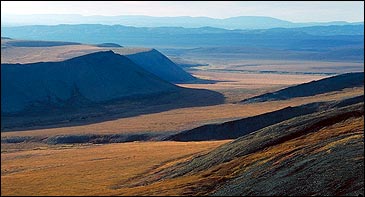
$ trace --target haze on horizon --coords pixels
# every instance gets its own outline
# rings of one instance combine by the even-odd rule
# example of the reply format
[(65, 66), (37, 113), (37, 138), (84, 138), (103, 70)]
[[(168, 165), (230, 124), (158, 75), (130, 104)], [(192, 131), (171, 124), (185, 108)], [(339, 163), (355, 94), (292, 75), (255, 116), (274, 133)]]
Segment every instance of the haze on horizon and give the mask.
[(292, 2), (279, 1), (269, 2), (261, 2), (247, 1), (243, 2), (231, 1), (216, 1), (212, 2), (204, 1), (179, 1), (155, 1), (151, 2), (143, 1), (106, 1), (108, 2), (96, 1), (89, 2), (79, 1), (70, 2), (60, 1), (53, 2), (47, 1), (1, 1), (1, 11), (2, 15), (22, 15), (45, 14), (76, 14), (88, 16), (95, 15), (109, 16), (126, 15), (136, 15), (159, 16), (163, 17), (170, 16), (183, 16), (221, 18), (226, 18), (240, 16), (265, 16), (272, 17), (293, 22), (323, 22), (336, 21), (359, 22), (364, 21), (364, 2), (360, 1), (332, 1), (306, 2), (302, 1)]

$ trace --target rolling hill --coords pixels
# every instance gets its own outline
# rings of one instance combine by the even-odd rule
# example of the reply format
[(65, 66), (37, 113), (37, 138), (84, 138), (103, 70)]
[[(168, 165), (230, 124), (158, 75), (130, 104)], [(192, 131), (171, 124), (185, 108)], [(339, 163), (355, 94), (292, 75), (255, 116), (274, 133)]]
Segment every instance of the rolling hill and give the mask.
[(263, 114), (256, 116), (245, 118), (238, 120), (230, 121), (218, 124), (213, 124), (205, 125), (189, 130), (183, 131), (173, 135), (166, 137), (165, 140), (182, 141), (195, 141), (214, 140), (235, 139), (271, 125), (296, 117), (304, 115), (310, 114), (332, 108), (336, 106), (344, 106), (364, 101), (364, 96), (359, 96), (357, 97), (351, 98), (344, 100), (340, 102), (335, 101), (327, 102), (319, 102), (302, 105), (294, 107), (288, 107), (275, 111)]
[(176, 87), (168, 82), (164, 81), (142, 69), (126, 57), (109, 52), (99, 52), (86, 55), (61, 62), (48, 62), (28, 64), (1, 64), (2, 104), (2, 112), (19, 112), (36, 103), (46, 103), (50, 104), (65, 103), (72, 98), (72, 94), (79, 94), (91, 102), (100, 102), (127, 97), (170, 91)]
[[(127, 190), (129, 194), (150, 195), (158, 191), (160, 195), (209, 195), (278, 196), (290, 194), (296, 196), (321, 195), (364, 195), (364, 142), (364, 101), (356, 102), (344, 102), (340, 105), (331, 107), (318, 112), (296, 117), (258, 130), (219, 147), (209, 153), (165, 167), (161, 167), (145, 176), (141, 179), (136, 177), (133, 184), (120, 184), (119, 188)], [(169, 185), (163, 191), (159, 190), (163, 185)]]
[(358, 87), (364, 86), (364, 72), (358, 72), (354, 73), (348, 73), (331, 77), (316, 81), (314, 81), (298, 85), (289, 87), (278, 91), (261, 95), (246, 99), (241, 101), (241, 103), (263, 102), (267, 101), (284, 100), (292, 98), (299, 97), (312, 96), (317, 94), (321, 94), (326, 92), (337, 91), (347, 88)]

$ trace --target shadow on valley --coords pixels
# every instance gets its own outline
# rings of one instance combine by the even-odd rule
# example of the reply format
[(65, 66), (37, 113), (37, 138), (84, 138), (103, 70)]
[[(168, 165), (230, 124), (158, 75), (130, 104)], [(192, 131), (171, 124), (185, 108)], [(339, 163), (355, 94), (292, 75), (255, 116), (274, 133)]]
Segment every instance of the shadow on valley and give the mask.
[(105, 102), (95, 103), (85, 98), (77, 92), (61, 106), (54, 104), (36, 104), (19, 113), (2, 113), (1, 120), (2, 124), (1, 129), (2, 132), (28, 130), (44, 128), (54, 128), (89, 124), (146, 114), (161, 112), (174, 109), (189, 107), (207, 106), (221, 104), (223, 103), (225, 98), (222, 94), (210, 90), (182, 88), (178, 87), (176, 90), (137, 97), (128, 97), (120, 99), (116, 99)]

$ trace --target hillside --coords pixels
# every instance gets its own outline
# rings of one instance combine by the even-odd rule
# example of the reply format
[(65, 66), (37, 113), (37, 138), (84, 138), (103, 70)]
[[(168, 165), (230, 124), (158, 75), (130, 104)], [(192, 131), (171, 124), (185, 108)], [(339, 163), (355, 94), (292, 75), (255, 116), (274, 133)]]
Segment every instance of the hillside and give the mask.
[(275, 111), (263, 114), (256, 116), (245, 118), (238, 120), (231, 121), (218, 124), (213, 124), (205, 125), (189, 130), (183, 131), (165, 138), (165, 140), (182, 141), (196, 141), (213, 140), (234, 139), (246, 135), (250, 133), (274, 124), (296, 117), (304, 115), (310, 114), (332, 108), (335, 106), (345, 106), (351, 104), (362, 102), (364, 101), (364, 96), (360, 96), (351, 98), (344, 100), (340, 102), (336, 101), (323, 102), (319, 102), (302, 105), (294, 107), (288, 107)]
[[(290, 119), (264, 128), (221, 146), (207, 154), (190, 159), (171, 166), (161, 167), (141, 179), (136, 177), (133, 184), (120, 184), (121, 190), (120, 194), (141, 195), (150, 195), (157, 192), (161, 195), (237, 195), (279, 196), (289, 194), (294, 196), (321, 195), (364, 195), (364, 189), (364, 111), (364, 102), (353, 104), (348, 103), (322, 111)], [(164, 191), (158, 190), (164, 185), (168, 185)]]
[(289, 87), (278, 91), (261, 95), (246, 99), (241, 101), (241, 103), (263, 102), (267, 101), (284, 100), (292, 98), (299, 97), (311, 96), (327, 92), (338, 91), (347, 88), (359, 87), (364, 86), (364, 72), (359, 72), (355, 73), (348, 73), (331, 77), (316, 81), (314, 81), (298, 85)]
[(9, 113), (18, 112), (38, 103), (47, 103), (48, 105), (60, 103), (64, 104), (72, 98), (73, 94), (80, 94), (80, 96), (91, 102), (100, 102), (127, 97), (170, 91), (176, 88), (174, 85), (164, 81), (144, 70), (127, 58), (109, 51), (110, 52), (98, 52), (74, 58), (61, 62), (47, 62), (28, 64), (1, 64), (1, 94), (2, 112)]

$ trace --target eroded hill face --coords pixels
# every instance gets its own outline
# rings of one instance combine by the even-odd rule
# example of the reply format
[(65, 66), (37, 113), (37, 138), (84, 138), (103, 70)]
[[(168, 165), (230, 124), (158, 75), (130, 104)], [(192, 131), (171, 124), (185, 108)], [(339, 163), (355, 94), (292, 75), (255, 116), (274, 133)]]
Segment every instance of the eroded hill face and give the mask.
[[(364, 104), (361, 102), (356, 104), (340, 107), (336, 107), (328, 110), (294, 118), (262, 129), (221, 146), (205, 155), (196, 157), (190, 160), (181, 162), (172, 166), (161, 167), (142, 179), (136, 179), (133, 184), (119, 185), (120, 194), (139, 195), (151, 195), (157, 193), (161, 195), (273, 195), (277, 196), (284, 195), (355, 195), (364, 194)], [(158, 189), (162, 187), (167, 188), (162, 191)]]

